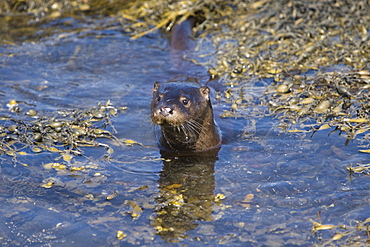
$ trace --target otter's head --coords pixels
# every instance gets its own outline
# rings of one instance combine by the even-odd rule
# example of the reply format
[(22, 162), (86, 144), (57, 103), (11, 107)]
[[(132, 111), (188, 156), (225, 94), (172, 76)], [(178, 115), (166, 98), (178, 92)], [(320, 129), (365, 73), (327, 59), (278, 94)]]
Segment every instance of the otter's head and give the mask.
[(210, 90), (208, 87), (199, 87), (196, 83), (178, 82), (171, 82), (165, 83), (155, 82), (153, 92), (153, 97), (151, 105), (151, 109), (152, 111), (151, 116), (153, 123), (160, 125), (180, 126), (192, 120), (202, 119), (207, 110), (212, 109), (209, 96)]

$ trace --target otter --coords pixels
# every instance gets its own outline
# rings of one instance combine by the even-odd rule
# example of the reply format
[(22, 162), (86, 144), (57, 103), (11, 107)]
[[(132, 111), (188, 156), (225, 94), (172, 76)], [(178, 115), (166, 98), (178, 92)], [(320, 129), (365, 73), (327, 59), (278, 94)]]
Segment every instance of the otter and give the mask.
[(170, 39), (170, 61), (173, 69), (181, 72), (187, 71), (188, 67), (194, 65), (189, 61), (188, 61), (183, 58), (187, 51), (192, 51), (195, 47), (194, 36), (193, 38), (192, 29), (195, 25), (197, 21), (196, 17), (191, 16), (184, 21), (180, 23), (174, 25), (171, 32)]
[[(161, 129), (161, 136), (159, 142), (162, 150), (180, 152), (200, 152), (219, 148), (221, 144), (221, 132), (214, 120), (213, 110), (210, 98), (210, 87), (200, 85), (196, 79), (187, 78), (184, 80), (176, 80), (163, 83), (159, 82), (155, 82), (153, 92), (153, 97), (151, 105), (151, 117), (154, 124), (160, 125)], [(187, 20), (175, 25), (172, 31), (170, 43), (171, 49), (171, 55), (175, 54), (177, 55), (191, 48), (192, 34), (192, 28), (196, 22), (196, 17), (189, 17)]]
[(151, 105), (151, 114), (152, 122), (161, 126), (161, 135), (159, 143), (163, 149), (170, 151), (183, 152), (195, 152), (204, 151), (219, 147), (221, 143), (221, 135), (220, 130), (214, 120), (213, 108), (210, 99), (210, 89), (206, 86), (201, 86), (197, 83), (189, 81), (180, 81), (178, 82), (167, 82), (165, 83), (155, 82), (153, 92), (153, 97)]
[(190, 16), (184, 21), (180, 23), (175, 25), (172, 30), (170, 40), (170, 47), (173, 52), (175, 50), (180, 51), (184, 51), (189, 50), (193, 48), (193, 42), (190, 42), (193, 40), (192, 29), (195, 25), (197, 21), (197, 20), (194, 16)]

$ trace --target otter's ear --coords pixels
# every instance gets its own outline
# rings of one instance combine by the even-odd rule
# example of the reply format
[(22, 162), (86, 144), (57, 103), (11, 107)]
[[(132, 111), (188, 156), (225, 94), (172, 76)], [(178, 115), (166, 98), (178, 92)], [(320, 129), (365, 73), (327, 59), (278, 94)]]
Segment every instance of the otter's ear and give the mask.
[(207, 100), (209, 100), (209, 95), (210, 91), (209, 87), (205, 86), (204, 86), (200, 88), (200, 91), (203, 97)]
[(154, 84), (153, 93), (157, 92), (159, 88), (161, 83), (158, 81), (157, 80)]

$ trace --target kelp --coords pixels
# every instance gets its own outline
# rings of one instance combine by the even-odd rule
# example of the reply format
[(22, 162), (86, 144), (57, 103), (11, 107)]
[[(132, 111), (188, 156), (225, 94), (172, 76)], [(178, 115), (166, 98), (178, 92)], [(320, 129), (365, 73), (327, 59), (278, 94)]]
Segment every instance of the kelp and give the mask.
[(20, 105), (25, 105), (25, 102), (18, 102), (11, 100), (7, 105), (9, 109), (9, 113), (4, 112), (0, 117), (1, 128), (0, 139), (0, 155), (5, 154), (14, 158), (14, 160), (21, 155), (26, 155), (30, 152), (35, 154), (45, 152), (59, 153), (65, 162), (69, 162), (73, 156), (78, 156), (83, 155), (83, 147), (104, 147), (107, 151), (107, 155), (113, 153), (113, 149), (107, 144), (97, 141), (103, 138), (115, 141), (116, 145), (125, 144), (116, 138), (116, 136), (105, 128), (110, 128), (115, 132), (114, 126), (112, 124), (111, 117), (118, 115), (118, 109), (111, 105), (110, 101), (88, 109), (80, 109), (62, 110), (54, 112), (38, 112), (32, 108), (28, 110), (20, 108)]
[[(362, 221), (354, 221), (347, 225), (340, 224), (338, 225), (327, 224), (323, 224), (319, 222), (312, 221), (312, 233), (318, 236), (319, 239), (325, 241), (319, 246), (364, 246), (368, 245), (370, 240), (369, 235), (370, 234), (369, 227), (370, 217)], [(325, 231), (330, 231), (331, 238), (327, 237), (327, 232), (323, 238), (324, 232)]]

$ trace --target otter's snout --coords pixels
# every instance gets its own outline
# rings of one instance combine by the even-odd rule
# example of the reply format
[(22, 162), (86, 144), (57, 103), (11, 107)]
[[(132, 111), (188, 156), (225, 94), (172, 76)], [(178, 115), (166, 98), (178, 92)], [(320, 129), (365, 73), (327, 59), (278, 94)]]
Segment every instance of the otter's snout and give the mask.
[(157, 112), (158, 113), (165, 117), (170, 116), (168, 115), (173, 115), (173, 109), (169, 107), (162, 107), (158, 109)]
[(152, 121), (155, 123), (160, 125), (166, 122), (169, 123), (170, 123), (174, 120), (172, 118), (176, 115), (175, 112), (174, 108), (166, 106), (159, 106), (153, 110), (152, 117)]

